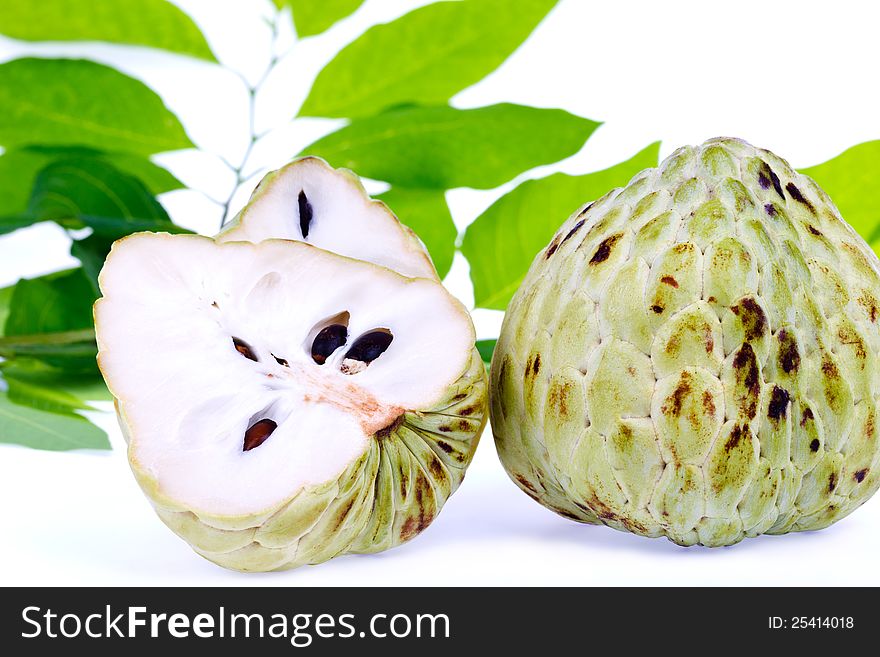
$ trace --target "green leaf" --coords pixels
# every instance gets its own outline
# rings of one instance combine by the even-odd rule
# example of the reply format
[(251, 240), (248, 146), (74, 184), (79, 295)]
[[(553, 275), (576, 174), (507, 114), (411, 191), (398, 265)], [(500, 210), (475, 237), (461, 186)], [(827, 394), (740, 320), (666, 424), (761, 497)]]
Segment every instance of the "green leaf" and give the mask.
[(98, 374), (82, 374), (72, 373), (37, 360), (26, 358), (18, 358), (0, 363), (0, 372), (7, 381), (15, 380), (69, 394), (81, 400), (94, 401), (109, 401), (113, 399), (106, 386), (102, 377)]
[(365, 119), (359, 119), (305, 148), (302, 153), (320, 156), (337, 166), (350, 168), (362, 176), (406, 187), (444, 189), (459, 187), (492, 188), (504, 183), (523, 171), (540, 165), (554, 162), (576, 153), (599, 124), (557, 109), (542, 109), (510, 104), (500, 104), (482, 108), (462, 110), (446, 107), (415, 107), (403, 108)]
[(110, 152), (120, 151), (143, 155), (193, 147), (180, 123), (157, 95), (144, 84), (109, 67), (84, 60), (23, 58), (0, 64), (0, 144), (8, 149), (20, 145), (82, 146)]
[(138, 179), (120, 171), (107, 162), (94, 158), (80, 158), (54, 162), (41, 171), (36, 178), (27, 210), (37, 221), (55, 221), (67, 227), (90, 226), (97, 235), (111, 240), (141, 230), (182, 232), (171, 221), (161, 205)]
[(637, 172), (658, 164), (659, 143), (655, 143), (638, 153), (631, 159), (605, 170), (578, 176), (557, 173), (544, 178), (526, 181), (498, 200), (468, 227), (462, 243), (462, 251), (469, 261), (475, 296), (475, 306), (503, 310), (521, 283), (536, 253), (548, 243), (563, 222), (580, 206), (603, 195), (613, 188), (625, 185)]
[(97, 372), (96, 349), (93, 329), (92, 306), (97, 296), (92, 284), (82, 268), (32, 279), (22, 279), (14, 287), (5, 329), (5, 337), (0, 338), (0, 356), (7, 358), (30, 357), (40, 359), (53, 366), (77, 372)]
[(880, 235), (880, 189), (877, 179), (880, 168), (880, 140), (875, 140), (854, 146), (826, 162), (800, 171), (813, 178), (829, 195), (841, 213), (842, 217), (869, 243), (876, 242)]
[(143, 182), (153, 195), (182, 188), (183, 184), (167, 171), (141, 156), (119, 153), (103, 153), (89, 149), (73, 147), (46, 147), (35, 146), (10, 150), (0, 156), (0, 217), (26, 213), (31, 191), (38, 173), (54, 161), (75, 158), (94, 158), (108, 163)]
[(299, 112), (299, 116), (354, 117), (369, 116), (390, 107), (416, 103), (426, 105), (442, 104), (459, 91), (479, 81), (499, 66), (528, 36), (555, 4), (557, 0), (518, 0), (515, 5), (506, 0), (465, 0), (456, 2), (439, 2), (417, 9), (390, 23), (374, 26), (345, 48), (320, 72)]
[(82, 400), (68, 392), (43, 386), (11, 377), (4, 376), (8, 387), (8, 396), (10, 401), (39, 410), (55, 413), (68, 414), (72, 415), (78, 410), (95, 410)]
[(70, 251), (71, 255), (79, 260), (85, 273), (89, 280), (96, 295), (100, 293), (98, 282), (98, 277), (114, 240), (97, 234), (93, 234), (85, 238), (72, 241)]
[(111, 449), (106, 433), (82, 417), (64, 414), (59, 414), (38, 410), (17, 404), (11, 401), (6, 393), (0, 392), (0, 442), (17, 444), (36, 449), (63, 451), (75, 449)]
[(325, 31), (340, 20), (352, 14), (363, 4), (364, 0), (274, 0), (279, 8), (285, 4), (291, 6), (294, 24), (298, 35), (302, 38), (319, 34)]
[(7, 286), (9, 287), (0, 288), (0, 336), (5, 335), (5, 326), (9, 313), (9, 308), (12, 297), (14, 286)]
[(443, 278), (450, 269), (454, 255), (457, 232), (442, 190), (395, 187), (377, 197), (386, 203), (402, 222), (411, 228), (416, 233), (426, 246), (440, 277)]
[(484, 363), (488, 366), (491, 362), (492, 357), (497, 341), (496, 339), (488, 339), (484, 340), (479, 340), (476, 342), (476, 346)]
[(198, 27), (182, 10), (165, 0), (92, 0), (76, 2), (69, 0), (37, 0), (24, 2), (0, 2), (0, 32), (12, 38), (29, 41), (101, 41), (151, 47), (188, 55), (212, 61), (216, 60)]

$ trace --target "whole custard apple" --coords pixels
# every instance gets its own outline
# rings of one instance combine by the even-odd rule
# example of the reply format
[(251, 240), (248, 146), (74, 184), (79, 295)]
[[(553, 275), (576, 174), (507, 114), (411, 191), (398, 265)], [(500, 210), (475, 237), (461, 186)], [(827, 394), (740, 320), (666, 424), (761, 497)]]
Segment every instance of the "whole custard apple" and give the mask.
[(651, 537), (664, 536), (681, 545), (726, 546), (752, 536), (825, 528), (865, 502), (880, 486), (877, 402), (880, 394), (880, 263), (867, 245), (845, 221), (817, 184), (771, 153), (735, 139), (716, 139), (675, 151), (657, 168), (641, 172), (626, 185), (575, 212), (536, 259), (506, 314), (491, 369), (491, 424), (501, 459), (512, 480), (533, 499), (566, 517)]

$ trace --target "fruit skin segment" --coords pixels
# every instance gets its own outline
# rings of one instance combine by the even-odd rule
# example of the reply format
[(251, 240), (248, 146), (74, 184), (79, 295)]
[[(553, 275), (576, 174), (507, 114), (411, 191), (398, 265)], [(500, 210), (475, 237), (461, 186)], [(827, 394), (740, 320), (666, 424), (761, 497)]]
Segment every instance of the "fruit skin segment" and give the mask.
[(877, 435), (880, 365), (880, 262), (816, 183), (773, 154), (736, 139), (721, 138), (677, 150), (657, 168), (638, 173), (629, 184), (576, 211), (538, 255), (507, 311), (490, 372), (491, 424), (501, 462), (516, 485), (539, 503), (571, 519), (652, 537), (664, 536), (681, 545), (731, 546), (746, 537), (824, 528), (851, 513), (880, 488), (880, 440)]
[[(250, 572), (288, 569), (308, 564), (317, 564), (347, 553), (374, 553), (394, 547), (414, 538), (434, 520), (447, 499), (458, 488), (472, 459), (487, 419), (487, 385), (484, 363), (475, 348), (466, 371), (448, 391), (444, 399), (429, 410), (405, 412), (400, 424), (384, 435), (380, 432), (370, 438), (366, 452), (336, 480), (302, 490), (282, 504), (257, 514), (236, 517), (204, 515), (199, 516), (164, 494), (154, 478), (130, 458), (131, 470), (162, 521), (204, 558), (229, 569)], [(131, 430), (117, 402), (118, 416), (125, 440), (130, 444)]]

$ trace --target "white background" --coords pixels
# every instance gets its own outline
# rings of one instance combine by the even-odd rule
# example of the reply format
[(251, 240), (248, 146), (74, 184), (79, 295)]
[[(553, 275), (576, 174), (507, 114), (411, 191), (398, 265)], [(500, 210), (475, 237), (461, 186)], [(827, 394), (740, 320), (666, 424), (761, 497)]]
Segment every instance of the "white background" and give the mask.
[[(880, 500), (875, 498), (847, 519), (822, 532), (750, 539), (730, 549), (680, 548), (663, 539), (651, 540), (567, 521), (531, 501), (510, 483), (497, 460), (488, 429), (465, 482), (429, 530), (407, 545), (379, 555), (341, 557), (321, 566), (259, 576), (227, 572), (199, 558), (158, 521), (127, 469), (122, 441), (111, 413), (91, 415), (110, 432), (113, 453), (50, 453), (0, 445), (0, 585), (177, 585), (256, 585), (711, 584), (880, 584)], [(861, 141), (880, 138), (879, 41), (875, 36), (880, 12), (873, 2), (595, 2), (563, 0), (532, 36), (498, 71), (452, 100), (460, 108), (506, 101), (564, 109), (605, 123), (579, 154), (553, 166), (528, 172), (523, 179), (561, 170), (575, 174), (605, 168), (662, 139), (662, 156), (679, 146), (719, 135), (738, 136), (783, 155), (797, 168), (819, 163)], [(114, 65), (158, 90), (200, 149), (156, 157), (188, 184), (217, 199), (228, 196), (233, 177), (216, 155), (238, 162), (246, 146), (247, 106), (243, 85), (235, 75), (217, 66), (145, 50), (103, 45), (21, 44), (0, 38), (0, 61), (28, 54), (87, 56)], [(371, 25), (392, 19), (423, 2), (368, 0), (358, 12), (319, 37), (299, 42), (284, 28), (277, 49), (288, 52), (258, 98), (257, 130), (273, 129), (256, 150), (249, 171), (278, 166), (310, 142), (343, 122), (312, 119), (290, 122), (316, 74), (335, 52)], [(222, 63), (256, 81), (267, 61), (269, 32), (259, 15), (270, 13), (270, 2), (238, 0), (179, 0), (202, 28)], [(0, 239), (0, 285), (75, 264), (61, 229), (42, 224)], [(200, 192), (177, 191), (161, 198), (177, 223), (209, 234), (219, 226), (219, 209)], [(511, 186), (490, 191), (452, 190), (447, 196), (460, 230)], [(467, 304), (473, 301), (465, 261), (459, 255), (446, 285)], [(493, 336), (501, 313), (478, 311), (475, 316), (479, 334)], [(233, 201), (238, 210), (258, 178), (252, 179)]]

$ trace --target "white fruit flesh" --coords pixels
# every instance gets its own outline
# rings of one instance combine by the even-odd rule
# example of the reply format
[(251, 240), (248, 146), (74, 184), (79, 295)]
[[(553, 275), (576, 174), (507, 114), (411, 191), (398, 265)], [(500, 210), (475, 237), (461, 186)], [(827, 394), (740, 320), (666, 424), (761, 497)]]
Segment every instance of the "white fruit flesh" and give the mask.
[[(431, 408), (468, 367), (475, 339), (466, 310), (435, 281), (406, 278), (384, 268), (338, 256), (305, 244), (276, 240), (219, 244), (205, 237), (138, 234), (117, 242), (108, 258), (100, 280), (103, 297), (95, 307), (100, 366), (131, 434), (130, 457), (139, 470), (154, 480), (163, 495), (198, 514), (229, 516), (255, 514), (289, 500), (301, 489), (335, 479), (367, 450), (368, 439), (405, 411)], [(357, 337), (378, 329), (388, 330), (394, 338), (383, 354), (352, 375), (342, 373), (342, 360)], [(320, 365), (311, 356), (311, 340), (328, 319), (347, 311), (348, 340)], [(278, 426), (262, 444), (245, 452), (242, 441), (248, 428), (261, 419), (270, 419)], [(256, 361), (235, 350), (233, 337), (248, 345)]]
[(320, 158), (306, 157), (295, 161), (281, 169), (266, 175), (257, 187), (247, 205), (229, 227), (218, 235), (218, 241), (244, 241), (255, 242), (275, 238), (303, 241), (332, 252), (384, 266), (407, 276), (437, 279), (436, 271), (417, 237), (397, 220), (384, 203), (369, 199), (355, 174), (343, 169), (335, 170)]

